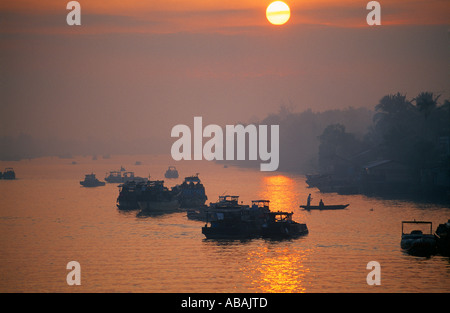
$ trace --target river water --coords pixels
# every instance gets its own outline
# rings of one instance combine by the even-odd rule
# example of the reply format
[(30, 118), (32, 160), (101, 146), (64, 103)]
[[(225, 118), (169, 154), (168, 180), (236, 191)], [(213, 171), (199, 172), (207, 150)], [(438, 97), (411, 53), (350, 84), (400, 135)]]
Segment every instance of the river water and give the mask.
[[(320, 194), (319, 190), (307, 188), (304, 176), (284, 173), (269, 173), (251, 169), (228, 167), (205, 161), (175, 162), (168, 156), (113, 156), (109, 158), (75, 157), (71, 159), (43, 158), (13, 162), (0, 162), (0, 168), (14, 167), (18, 180), (12, 181), (0, 180), (0, 292), (170, 292), (259, 293), (280, 292), (284, 293), (361, 292), (450, 292), (450, 258), (437, 255), (428, 258), (416, 257), (405, 254), (400, 248), (401, 220), (425, 220), (433, 222), (433, 229), (450, 218), (449, 206), (370, 198), (359, 195)], [(180, 173), (180, 179), (166, 179), (165, 184), (170, 187), (182, 182), (184, 177), (198, 173), (206, 189), (209, 202), (214, 202), (223, 194), (238, 195), (243, 202), (248, 204), (255, 199), (269, 199), (271, 210), (294, 211), (294, 220), (308, 224), (309, 235), (293, 240), (277, 241), (261, 239), (229, 241), (206, 240), (201, 231), (204, 222), (188, 220), (185, 212), (142, 218), (134, 212), (120, 212), (115, 205), (118, 192), (117, 183), (95, 188), (80, 187), (79, 181), (93, 171), (101, 181), (107, 172), (123, 167), (139, 176), (163, 179), (165, 171), (169, 165), (175, 165)], [(298, 206), (305, 203), (310, 192), (315, 204), (321, 199), (327, 204), (351, 204), (346, 210), (305, 212)], [(69, 286), (66, 281), (69, 271), (66, 266), (69, 261), (78, 261), (81, 267), (81, 286)], [(373, 260), (380, 264), (380, 285), (368, 285), (366, 279), (371, 270), (365, 267)], [(143, 165), (134, 165), (139, 160)]]

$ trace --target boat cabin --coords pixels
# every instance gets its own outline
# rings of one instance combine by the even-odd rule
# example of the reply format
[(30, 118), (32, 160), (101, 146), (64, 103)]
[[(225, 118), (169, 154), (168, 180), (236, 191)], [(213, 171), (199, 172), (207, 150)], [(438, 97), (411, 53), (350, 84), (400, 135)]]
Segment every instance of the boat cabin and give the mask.
[(265, 214), (266, 216), (266, 220), (270, 223), (280, 222), (285, 221), (292, 221), (292, 218), (293, 212), (286, 212), (279, 211), (275, 212), (269, 212)]
[[(415, 221), (402, 221), (402, 236), (405, 235), (420, 235), (424, 234), (424, 230), (426, 229), (416, 229), (409, 232), (405, 232), (406, 227), (407, 228), (409, 228), (405, 226), (411, 224), (418, 225), (429, 225), (429, 230), (428, 234), (431, 235), (432, 233), (432, 222), (424, 221), (417, 221), (413, 220)], [(426, 226), (424, 227), (427, 228)]]
[(268, 208), (269, 206), (270, 201), (268, 200), (252, 200), (252, 208)]

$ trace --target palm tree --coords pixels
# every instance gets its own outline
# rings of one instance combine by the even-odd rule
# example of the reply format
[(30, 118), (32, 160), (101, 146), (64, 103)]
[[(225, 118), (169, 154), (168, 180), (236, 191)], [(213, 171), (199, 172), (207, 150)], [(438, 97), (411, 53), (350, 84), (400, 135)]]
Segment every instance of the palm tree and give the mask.
[(442, 95), (433, 96), (435, 95), (431, 92), (421, 92), (417, 97), (412, 100), (416, 102), (416, 107), (420, 113), (421, 112), (424, 115), (425, 119), (429, 119), (428, 118), (433, 111), (438, 107), (438, 103), (437, 102), (439, 98)]

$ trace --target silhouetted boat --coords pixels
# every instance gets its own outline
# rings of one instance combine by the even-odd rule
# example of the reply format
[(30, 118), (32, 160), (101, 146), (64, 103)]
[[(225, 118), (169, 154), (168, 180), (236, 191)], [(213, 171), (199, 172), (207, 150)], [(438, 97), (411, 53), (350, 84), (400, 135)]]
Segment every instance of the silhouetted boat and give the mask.
[(8, 180), (14, 180), (16, 177), (16, 175), (13, 169), (14, 168), (6, 168), (2, 175), (2, 178)]
[(178, 178), (179, 176), (178, 172), (174, 166), (169, 166), (169, 167), (165, 173), (165, 177), (168, 178)]
[(148, 180), (147, 178), (138, 177), (134, 175), (134, 172), (130, 172), (124, 171), (122, 169), (119, 171), (110, 171), (108, 176), (106, 178), (105, 176), (105, 181), (109, 183), (124, 183), (129, 181), (144, 182)]
[(436, 241), (437, 252), (440, 254), (444, 256), (450, 256), (450, 218), (447, 223), (441, 224), (438, 226), (435, 233)]
[(308, 230), (305, 224), (298, 223), (292, 220), (293, 212), (271, 212), (269, 208), (269, 200), (253, 200), (251, 206), (239, 204), (235, 201), (225, 205), (218, 203), (207, 211), (207, 224), (202, 228), (202, 232), (207, 239), (241, 239), (256, 238), (260, 237), (276, 239), (293, 238), (307, 234)]
[(142, 191), (137, 195), (137, 199), (139, 207), (144, 213), (169, 213), (177, 211), (179, 208), (179, 203), (174, 193), (166, 187), (164, 185), (164, 181), (149, 181), (142, 186)]
[(300, 205), (300, 207), (305, 209), (306, 210), (339, 210), (347, 208), (349, 205), (350, 204), (346, 204), (344, 205), (322, 205), (324, 206), (318, 205), (309, 205), (311, 206), (304, 205)]
[(91, 173), (92, 174), (86, 174), (85, 177), (84, 181), (80, 181), (80, 184), (85, 187), (91, 187), (104, 186), (105, 184), (105, 182), (100, 181), (96, 178), (95, 174)]
[(208, 215), (212, 216), (216, 210), (220, 210), (226, 208), (233, 208), (237, 209), (248, 208), (248, 205), (243, 205), (238, 203), (239, 196), (223, 195), (219, 197), (218, 202), (212, 202), (208, 205), (210, 206), (204, 205), (197, 208), (188, 210), (187, 215), (188, 219), (198, 220), (203, 221), (208, 221)]
[(172, 188), (172, 191), (175, 193), (178, 200), (181, 208), (199, 208), (204, 206), (207, 199), (204, 186), (201, 182), (197, 174), (195, 175), (186, 177), (183, 183)]
[(117, 207), (121, 210), (138, 210), (139, 208), (138, 201), (138, 197), (143, 190), (145, 190), (145, 182), (128, 181), (119, 185), (119, 194), (117, 200)]
[[(422, 221), (402, 221), (402, 229), (401, 248), (409, 254), (416, 256), (422, 256), (427, 257), (431, 255), (436, 253), (436, 240), (432, 232), (432, 222)], [(425, 225), (429, 225), (430, 227), (429, 233), (425, 234), (420, 230), (415, 229), (408, 233), (404, 232), (404, 228), (405, 224)]]
[(292, 216), (294, 212), (285, 212), (279, 211), (277, 212), (268, 212), (264, 213), (265, 218), (265, 222), (262, 226), (261, 232), (263, 237), (275, 239), (294, 238), (308, 234), (308, 229), (306, 225), (293, 221)]
[(250, 208), (248, 205), (243, 205), (238, 203), (238, 196), (222, 196), (220, 200), (216, 203), (211, 205), (209, 209), (206, 211), (207, 219), (206, 225), (202, 228), (202, 232), (207, 239), (245, 239), (260, 236), (262, 224), (265, 222), (263, 213), (269, 212), (269, 208), (265, 206), (261, 207), (255, 205)]

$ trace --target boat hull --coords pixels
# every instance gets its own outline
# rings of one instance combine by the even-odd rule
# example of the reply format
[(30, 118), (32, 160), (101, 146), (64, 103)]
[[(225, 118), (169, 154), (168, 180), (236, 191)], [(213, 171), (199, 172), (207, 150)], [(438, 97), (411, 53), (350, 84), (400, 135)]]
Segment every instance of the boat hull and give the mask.
[(218, 226), (214, 227), (215, 226), (206, 226), (202, 227), (202, 234), (208, 239), (231, 239), (229, 240), (238, 239), (248, 239), (258, 237), (259, 232), (247, 225), (237, 225), (233, 226), (223, 227)]
[(121, 201), (117, 203), (117, 206), (119, 210), (128, 211), (134, 210), (138, 210), (139, 208), (137, 202), (127, 201)]
[(84, 187), (94, 187), (105, 186), (105, 182), (87, 182), (81, 181), (80, 184), (81, 185)]
[(166, 201), (138, 201), (139, 208), (144, 212), (149, 213), (165, 213), (174, 212), (179, 210), (179, 202), (176, 200), (170, 200)]
[(327, 205), (321, 206), (319, 205), (315, 206), (311, 206), (301, 205), (300, 207), (305, 209), (306, 210), (339, 210), (346, 209), (349, 205), (350, 204), (347, 204), (343, 205)]
[(306, 225), (307, 224), (281, 222), (279, 222), (271, 225), (263, 226), (261, 233), (262, 237), (266, 238), (281, 239), (295, 238), (309, 234), (308, 233), (308, 229)]
[(436, 253), (436, 238), (432, 235), (423, 235), (419, 236), (415, 235), (409, 235), (403, 235), (401, 242), (401, 248), (410, 255), (427, 257), (432, 255)]

